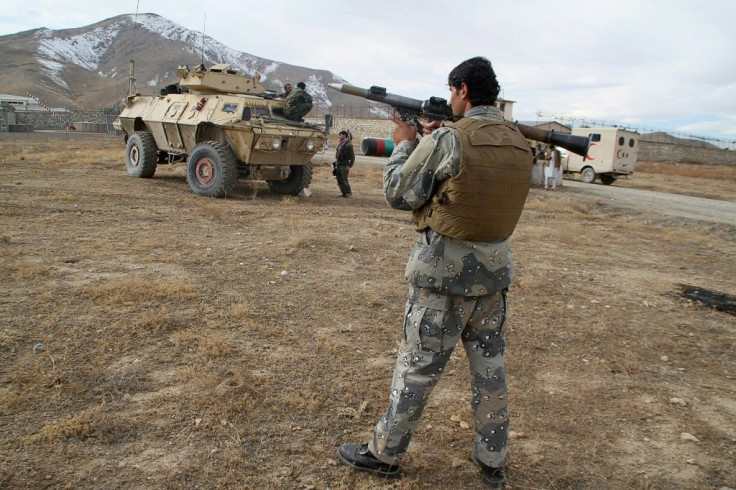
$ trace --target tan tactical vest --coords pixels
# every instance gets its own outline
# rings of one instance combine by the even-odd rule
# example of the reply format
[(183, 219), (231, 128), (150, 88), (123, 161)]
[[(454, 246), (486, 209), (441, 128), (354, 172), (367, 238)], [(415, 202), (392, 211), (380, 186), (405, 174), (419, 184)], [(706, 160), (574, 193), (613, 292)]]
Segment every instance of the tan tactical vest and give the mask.
[(532, 167), (532, 153), (526, 140), (512, 123), (472, 118), (464, 118), (456, 123), (444, 122), (445, 126), (457, 128), (460, 136), (460, 169), (458, 175), (443, 182), (426, 205), (415, 211), (413, 215), (419, 231), (429, 227), (442, 234), (466, 240), (496, 242), (507, 238), (512, 234), (519, 219), (530, 187)]

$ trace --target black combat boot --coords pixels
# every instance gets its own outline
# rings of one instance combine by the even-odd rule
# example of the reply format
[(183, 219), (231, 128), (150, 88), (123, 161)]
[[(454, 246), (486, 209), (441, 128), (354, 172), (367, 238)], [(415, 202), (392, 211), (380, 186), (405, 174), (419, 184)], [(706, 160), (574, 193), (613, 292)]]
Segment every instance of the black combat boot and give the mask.
[(338, 448), (337, 453), (340, 460), (345, 464), (350, 466), (357, 471), (373, 473), (385, 478), (397, 478), (399, 475), (399, 466), (386, 464), (377, 459), (368, 449), (368, 444), (361, 445), (352, 443), (347, 443)]
[(472, 456), (473, 461), (478, 465), (481, 470), (483, 477), (487, 487), (501, 489), (506, 487), (506, 477), (504, 471), (500, 468), (495, 468), (485, 465), (478, 460), (474, 453)]

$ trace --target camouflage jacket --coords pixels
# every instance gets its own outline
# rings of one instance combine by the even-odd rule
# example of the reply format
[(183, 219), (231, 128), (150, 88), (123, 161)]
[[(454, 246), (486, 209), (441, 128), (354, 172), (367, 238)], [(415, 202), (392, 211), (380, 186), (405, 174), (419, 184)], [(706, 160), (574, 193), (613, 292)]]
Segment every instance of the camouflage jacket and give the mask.
[(296, 88), (288, 95), (285, 101), (287, 106), (284, 110), (284, 115), (288, 118), (294, 120), (298, 120), (308, 113), (312, 108), (313, 103), (312, 98), (304, 89)]
[[(407, 280), (419, 287), (438, 289), (446, 293), (465, 296), (482, 296), (507, 288), (514, 279), (514, 263), (508, 239), (497, 242), (475, 242), (449, 237), (427, 228), (420, 235), (412, 250), (405, 272)], [(460, 168), (460, 140), (457, 129), (442, 127), (421, 139), (418, 145), (407, 141), (399, 143), (395, 148), (384, 170), (384, 191), (387, 201), (393, 208), (410, 211), (420, 208), (431, 198), (432, 193), (442, 181), (457, 175)], [(479, 106), (468, 111), (464, 116), (503, 120), (503, 116), (498, 109), (492, 106)]]

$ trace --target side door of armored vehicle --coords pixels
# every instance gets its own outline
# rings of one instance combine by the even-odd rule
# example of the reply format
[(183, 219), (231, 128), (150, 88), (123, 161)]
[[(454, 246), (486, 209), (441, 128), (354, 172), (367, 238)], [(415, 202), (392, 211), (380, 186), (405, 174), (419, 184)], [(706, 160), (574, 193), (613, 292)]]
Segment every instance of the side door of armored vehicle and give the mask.
[(179, 121), (188, 108), (189, 104), (187, 99), (182, 98), (178, 100), (174, 100), (168, 107), (162, 117), (162, 128), (164, 132), (168, 148), (165, 148), (169, 151), (178, 152), (184, 152), (184, 146), (179, 126)]

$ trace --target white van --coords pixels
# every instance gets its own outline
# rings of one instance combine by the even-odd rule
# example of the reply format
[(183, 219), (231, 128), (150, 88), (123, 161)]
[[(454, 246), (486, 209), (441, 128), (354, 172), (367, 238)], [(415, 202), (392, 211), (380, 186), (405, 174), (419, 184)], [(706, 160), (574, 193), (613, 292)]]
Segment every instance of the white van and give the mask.
[(583, 182), (592, 183), (599, 177), (602, 184), (611, 185), (619, 176), (633, 174), (634, 170), (639, 142), (638, 133), (617, 129), (585, 128), (574, 128), (571, 134), (590, 137), (590, 145), (587, 157), (584, 159), (578, 155), (570, 152), (567, 158), (562, 158), (563, 169), (565, 173), (580, 173), (580, 177)]

